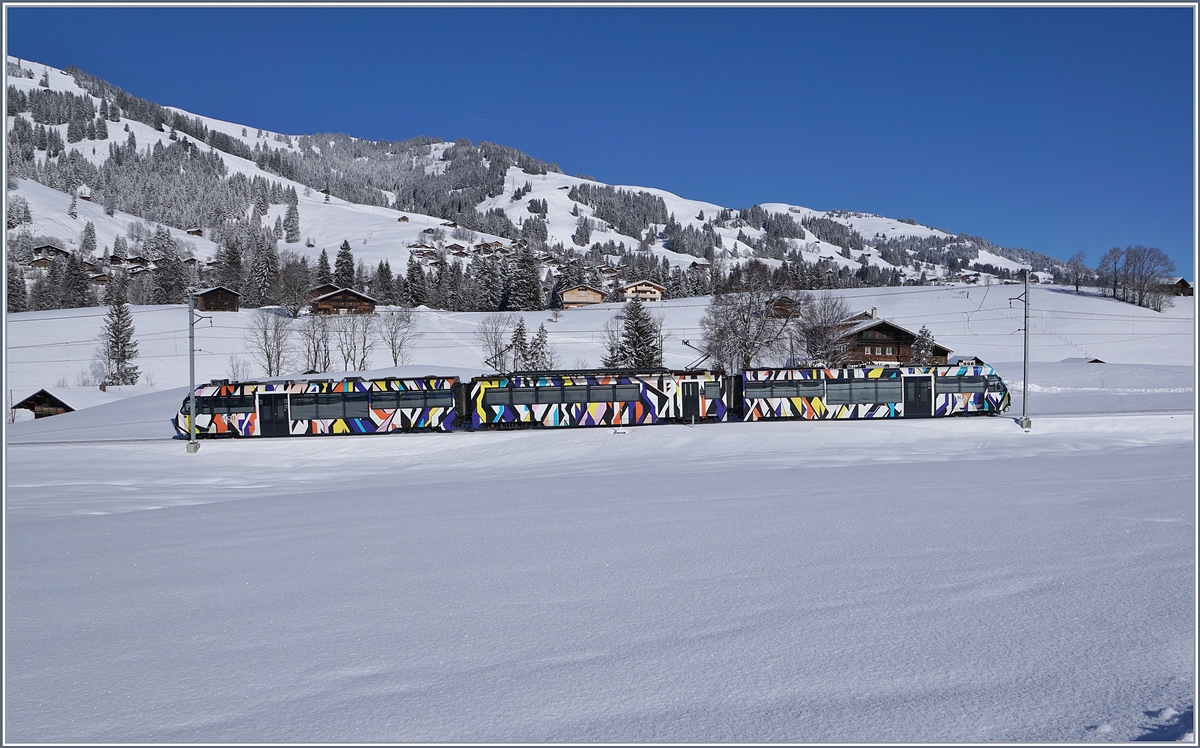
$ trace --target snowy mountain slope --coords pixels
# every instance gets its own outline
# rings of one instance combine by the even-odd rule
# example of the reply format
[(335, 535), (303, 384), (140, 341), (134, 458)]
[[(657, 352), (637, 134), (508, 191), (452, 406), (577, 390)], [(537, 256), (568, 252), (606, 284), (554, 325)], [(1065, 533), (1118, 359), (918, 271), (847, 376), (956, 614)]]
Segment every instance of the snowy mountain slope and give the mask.
[[(407, 263), (407, 244), (418, 242), (420, 230), (441, 222), (432, 216), (404, 226), (386, 227), (381, 219), (389, 211), (361, 210), (333, 197), (327, 205), (322, 196), (312, 190), (300, 204), (302, 237), (316, 242), (312, 250), (303, 242), (289, 248), (311, 256), (348, 240), (357, 252), (364, 239), (368, 248), (363, 258), (373, 264), (385, 258), (395, 267)], [(475, 207), (479, 212), (499, 207), (516, 224), (532, 216), (527, 207), (530, 199), (546, 200), (549, 244), (559, 243), (568, 248), (576, 247), (572, 239), (578, 219), (570, 214), (577, 204), (565, 197), (566, 190), (586, 180), (555, 173), (529, 175), (514, 167), (510, 169), (503, 193), (489, 197)], [(825, 217), (859, 231), (870, 244), (878, 233), (885, 237), (950, 238), (945, 232), (876, 215), (838, 211), (819, 211), (783, 203), (764, 203), (765, 210), (793, 215), (797, 220), (807, 217)], [(257, 145), (301, 154), (300, 136), (287, 136), (261, 131), (251, 126), (219, 120), (172, 107), (166, 109), (199, 120), (206, 127), (251, 148)], [(841, 247), (810, 236), (788, 243), (810, 263), (825, 258), (835, 265), (856, 270), (862, 260), (889, 273), (895, 268), (875, 252), (843, 258)], [(84, 157), (97, 164), (107, 157), (107, 143), (124, 143), (131, 133), (143, 149), (158, 142), (168, 143), (169, 133), (126, 118), (122, 126), (111, 128), (107, 140), (85, 143)], [(637, 192), (644, 191), (664, 199), (669, 214), (684, 226), (699, 228), (706, 222), (696, 217), (702, 213), (710, 222), (723, 207), (709, 202), (684, 198), (657, 188), (617, 185), (619, 189)], [(35, 79), (11, 77), (9, 83), (26, 92), (38, 87), (42, 69), (48, 71), (51, 90), (87, 95), (66, 72), (25, 60), (24, 66), (35, 71)], [(723, 253), (729, 261), (737, 262), (753, 256), (751, 248), (737, 241), (739, 230), (752, 239), (760, 239), (765, 232), (746, 225), (732, 229), (718, 226), (712, 228), (721, 238)], [(304, 192), (304, 186), (260, 169), (252, 162), (228, 153), (221, 153), (228, 169), (251, 177), (260, 176)], [(600, 222), (589, 243), (620, 242), (635, 248), (640, 237), (620, 234)], [(433, 145), (424, 166), (426, 173), (442, 173), (448, 164), (440, 158), (454, 144), (442, 143)], [(658, 242), (650, 252), (674, 266), (689, 267), (697, 258), (666, 249)], [(529, 181), (533, 190), (518, 201), (511, 201), (512, 192)], [(1020, 264), (1005, 260), (990, 263), (999, 268), (1016, 269)], [(902, 277), (917, 277), (921, 272), (916, 269), (900, 267)], [(939, 269), (927, 269), (929, 278), (947, 275)], [(275, 205), (267, 220), (272, 220), (285, 209)], [(587, 217), (594, 212), (585, 206), (578, 207)], [(492, 241), (500, 238), (484, 234), (479, 240)], [(395, 192), (383, 191), (393, 203)], [(364, 228), (358, 224), (365, 218), (370, 225)], [(11, 130), (13, 118), (9, 117), (6, 123)], [(313, 151), (320, 151), (321, 145), (313, 144)], [(66, 124), (56, 127), (65, 134)], [(767, 265), (779, 264), (766, 258)]]

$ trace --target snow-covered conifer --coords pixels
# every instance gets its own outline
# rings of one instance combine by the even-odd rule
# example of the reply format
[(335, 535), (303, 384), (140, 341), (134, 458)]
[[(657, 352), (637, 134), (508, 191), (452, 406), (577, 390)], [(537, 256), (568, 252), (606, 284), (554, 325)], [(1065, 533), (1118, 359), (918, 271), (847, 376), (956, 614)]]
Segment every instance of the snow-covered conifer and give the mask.
[(6, 306), (9, 313), (26, 311), (27, 306), (27, 291), (24, 273), (20, 265), (11, 261), (7, 263)]
[(348, 240), (344, 240), (336, 256), (334, 264), (333, 283), (340, 288), (353, 288), (355, 277), (355, 262)]
[(138, 344), (134, 337), (135, 331), (131, 312), (126, 302), (125, 284), (123, 277), (115, 277), (106, 285), (105, 300), (109, 307), (101, 335), (100, 355), (105, 365), (105, 384), (114, 385), (135, 385), (140, 375), (139, 369), (131, 362), (138, 356)]
[(80, 251), (84, 258), (90, 257), (96, 252), (96, 232), (94, 224), (88, 220), (85, 226), (80, 238)]
[(933, 348), (934, 344), (934, 339), (931, 332), (923, 325), (920, 329), (912, 346), (910, 364), (914, 366), (927, 366), (933, 364), (934, 354)]
[(316, 281), (318, 285), (323, 284), (328, 284), (333, 282), (333, 276), (326, 249), (322, 248), (321, 252), (318, 259), (316, 269)]

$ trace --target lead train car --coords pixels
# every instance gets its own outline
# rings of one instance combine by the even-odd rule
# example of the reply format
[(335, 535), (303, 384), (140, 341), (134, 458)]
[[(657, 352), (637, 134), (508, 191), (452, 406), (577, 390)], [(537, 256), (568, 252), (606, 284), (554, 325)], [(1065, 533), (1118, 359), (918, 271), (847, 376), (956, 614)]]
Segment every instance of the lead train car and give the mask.
[[(298, 379), (232, 383), (217, 379), (196, 389), (196, 429), (198, 437), (221, 437), (286, 436), (379, 433), (422, 430), (449, 431), (456, 427), (457, 414), (453, 394), (456, 378), (423, 377), (410, 379), (387, 378), (373, 379), (348, 378), (340, 380)], [(188, 435), (189, 401), (186, 397), (173, 423), (179, 434)]]
[(741, 420), (807, 419), (814, 420), (947, 416), (958, 415), (994, 415), (1009, 409), (1010, 397), (1006, 385), (990, 366), (957, 365), (925, 367), (850, 367), (846, 368), (752, 369), (741, 373)]

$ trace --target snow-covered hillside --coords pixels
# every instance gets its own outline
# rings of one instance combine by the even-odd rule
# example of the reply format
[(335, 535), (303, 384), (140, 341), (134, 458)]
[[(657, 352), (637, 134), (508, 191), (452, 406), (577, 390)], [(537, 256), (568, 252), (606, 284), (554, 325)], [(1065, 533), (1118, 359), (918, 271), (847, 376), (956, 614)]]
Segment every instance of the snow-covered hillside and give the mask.
[[(355, 204), (319, 193), (319, 185), (303, 185), (262, 169), (249, 160), (223, 151), (221, 157), (230, 172), (263, 178), (297, 190), (302, 196), (298, 204), (302, 241), (280, 246), (314, 258), (323, 249), (333, 252), (344, 240), (350, 243), (357, 257), (372, 266), (385, 259), (395, 268), (406, 266), (410, 245), (429, 241), (422, 231), (442, 226), (444, 219), (408, 212), (409, 222), (398, 222), (398, 212), (389, 208)], [(761, 208), (796, 219), (826, 218), (854, 230), (865, 239), (867, 251), (847, 254), (842, 246), (818, 238), (808, 231), (803, 239), (787, 239), (787, 246), (809, 263), (824, 258), (833, 265), (856, 270), (863, 263), (887, 272), (898, 270), (902, 279), (916, 279), (924, 271), (929, 279), (951, 278), (945, 268), (896, 265), (883, 259), (874, 242), (905, 237), (952, 239), (952, 235), (919, 224), (868, 214), (839, 211), (821, 211), (783, 203), (764, 203)], [(573, 239), (580, 218), (594, 218), (595, 211), (566, 197), (571, 186), (595, 182), (558, 173), (530, 174), (511, 166), (502, 191), (474, 206), (478, 212), (499, 209), (517, 226), (531, 217), (530, 200), (546, 201), (547, 244), (579, 249)], [(739, 236), (756, 242), (764, 238), (765, 230), (736, 221), (715, 225), (714, 220), (725, 206), (683, 197), (652, 187), (615, 185), (618, 189), (661, 197), (668, 212), (681, 226), (709, 230), (720, 239), (720, 255), (730, 262), (740, 262), (756, 254)], [(127, 226), (130, 216), (91, 215), (64, 223), (61, 206), (70, 202), (66, 195), (50, 196), (25, 179), (10, 193), (30, 200), (33, 232), (59, 237), (68, 243), (76, 242), (86, 219), (95, 222), (102, 248)], [(227, 122), (173, 107), (166, 107), (247, 148), (266, 147), (300, 155), (299, 136), (267, 132), (249, 125)], [(141, 149), (170, 143), (173, 134), (127, 117), (110, 129), (106, 138), (73, 144), (90, 163), (101, 164), (108, 157), (109, 144), (123, 145), (132, 135)], [(7, 83), (23, 93), (38, 90), (45, 70), (49, 90), (87, 96), (94, 104), (100, 104), (66, 72), (34, 62), (22, 61), (24, 68), (35, 72), (34, 78), (10, 76)], [(618, 233), (607, 221), (596, 220), (589, 244), (610, 242), (634, 249), (643, 236)], [(673, 266), (687, 268), (698, 258), (666, 248), (658, 241), (649, 251)], [(434, 174), (443, 172), (447, 163), (440, 158), (452, 144), (442, 143), (431, 147), (424, 172)], [(980, 249), (978, 263), (1012, 271), (1026, 265), (991, 253)], [(211, 258), (216, 246), (204, 241), (194, 242), (201, 260)], [(265, 219), (268, 225), (283, 215), (287, 206), (273, 205)], [(479, 232), (477, 241), (498, 241), (501, 237)], [(516, 201), (511, 196), (528, 183), (531, 190)], [(16, 118), (10, 115), (5, 122), (10, 132)], [(52, 126), (65, 136), (67, 124)], [(652, 224), (651, 231), (661, 232), (665, 224)], [(778, 261), (763, 257), (766, 264), (777, 265)], [(396, 193), (384, 190), (392, 203)], [(28, 112), (16, 116), (29, 119)], [(315, 153), (322, 145), (312, 144)]]

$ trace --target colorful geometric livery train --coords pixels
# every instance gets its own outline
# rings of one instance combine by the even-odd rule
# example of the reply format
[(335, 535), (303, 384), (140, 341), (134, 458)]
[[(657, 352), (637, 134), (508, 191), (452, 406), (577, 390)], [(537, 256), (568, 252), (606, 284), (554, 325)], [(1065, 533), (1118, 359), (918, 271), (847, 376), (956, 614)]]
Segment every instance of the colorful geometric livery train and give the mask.
[[(452, 377), (319, 379), (301, 378), (238, 382), (219, 380), (196, 388), (196, 430), (199, 437), (293, 436), (551, 427), (626, 426), (653, 424), (793, 419), (823, 420), (994, 415), (1009, 409), (1010, 397), (1005, 383), (990, 366), (956, 366), (751, 369), (732, 376), (707, 371), (633, 370), (542, 371), (478, 377), (466, 382)], [(181, 435), (188, 435), (189, 399), (185, 398), (173, 425)]]

